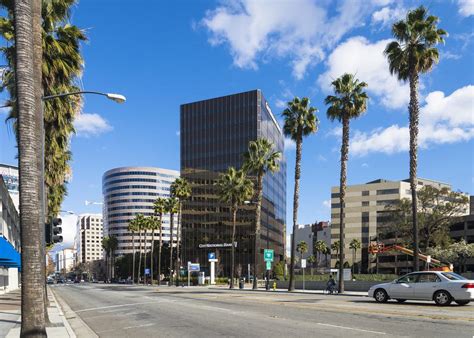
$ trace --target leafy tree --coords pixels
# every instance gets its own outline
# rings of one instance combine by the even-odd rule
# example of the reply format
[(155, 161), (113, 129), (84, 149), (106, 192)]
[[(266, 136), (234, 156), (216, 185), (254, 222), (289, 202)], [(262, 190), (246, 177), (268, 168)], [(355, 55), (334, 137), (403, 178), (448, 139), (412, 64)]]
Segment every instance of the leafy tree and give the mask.
[(103, 250), (105, 251), (106, 272), (106, 277), (108, 281), (110, 278), (109, 272), (110, 256), (110, 249), (111, 251), (110, 244), (110, 237), (108, 236), (104, 236), (106, 237), (103, 237), (101, 245)]
[(352, 272), (354, 275), (355, 271), (354, 267), (357, 263), (356, 262), (356, 258), (357, 250), (361, 249), (361, 242), (359, 239), (355, 238), (350, 242), (349, 247), (352, 251), (353, 249), (353, 255), (352, 266), (353, 270)]
[(463, 238), (462, 240), (451, 244), (447, 248), (438, 247), (430, 248), (427, 252), (436, 258), (444, 262), (450, 263), (454, 263), (458, 266), (461, 273), (465, 271), (465, 266), (467, 259), (474, 257), (474, 243), (468, 245)]
[(279, 261), (278, 263), (274, 265), (274, 274), (277, 276), (284, 276), (284, 263), (283, 261)]
[(313, 275), (313, 267), (315, 262), (317, 262), (317, 260), (315, 256), (314, 255), (310, 255), (308, 258), (308, 262), (311, 266), (311, 275)]
[(115, 251), (117, 250), (118, 244), (118, 240), (116, 236), (112, 235), (110, 236), (109, 237), (109, 241), (108, 245), (110, 252), (110, 261), (111, 259), (110, 266), (110, 274), (111, 278), (114, 278), (115, 256)]
[[(174, 222), (174, 216), (178, 211), (178, 201), (175, 197), (171, 197), (166, 200), (166, 210), (170, 215), (170, 242), (169, 249), (170, 247), (169, 259), (170, 263), (169, 266), (169, 281), (170, 285), (172, 284), (173, 276), (173, 249), (174, 245), (173, 244)], [(179, 274), (179, 270), (175, 272)], [(176, 261), (178, 258), (176, 254), (176, 256)]]
[[(420, 243), (424, 251), (434, 246), (440, 246), (444, 247), (449, 245), (450, 239), (449, 233), (451, 224), (457, 221), (459, 217), (467, 213), (469, 200), (467, 196), (459, 192), (455, 192), (445, 187), (439, 189), (432, 186), (426, 185), (417, 192), (417, 205), (418, 237), (422, 239)], [(412, 223), (411, 212), (411, 201), (408, 199), (403, 199), (393, 204), (386, 207), (389, 216), (383, 233), (385, 238), (402, 236), (402, 241), (413, 243)]]
[[(174, 197), (178, 200), (178, 211), (177, 238), (177, 244), (176, 248), (177, 252), (176, 269), (177, 273), (179, 273), (180, 263), (181, 258), (179, 253), (180, 245), (182, 209), (182, 202), (187, 199), (191, 198), (191, 187), (188, 181), (184, 178), (177, 178), (171, 185), (171, 196)], [(179, 284), (179, 278), (176, 279), (176, 286), (180, 285)]]
[(337, 257), (338, 254), (340, 249), (340, 242), (338, 241), (334, 241), (331, 245), (331, 250), (335, 252)]
[(158, 257), (158, 285), (160, 285), (161, 281), (161, 266), (162, 250), (163, 242), (162, 223), (163, 213), (164, 215), (167, 211), (167, 200), (164, 198), (157, 198), (154, 203), (154, 212), (158, 215), (160, 227), (159, 228), (159, 245), (158, 252), (159, 250)]
[[(292, 101), (288, 102), (287, 107), (283, 112), (284, 124), (283, 130), (285, 135), (295, 141), (296, 145), (296, 153), (295, 170), (294, 187), (293, 210), (293, 235), (296, 231), (298, 226), (297, 221), (299, 202), (299, 185), (301, 173), (302, 146), (303, 142), (303, 138), (317, 131), (318, 124), (318, 120), (315, 114), (318, 110), (315, 108), (310, 106), (310, 100), (305, 97), (301, 99), (296, 96)], [(295, 256), (295, 250), (296, 244), (294, 235), (292, 237), (291, 250), (290, 273), (289, 291), (294, 291), (294, 278)]]
[[(340, 245), (339, 252), (339, 260), (344, 262), (344, 213), (346, 185), (346, 167), (348, 159), (349, 143), (349, 126), (350, 120), (361, 116), (366, 110), (368, 97), (364, 89), (368, 85), (364, 82), (360, 82), (353, 74), (346, 73), (331, 83), (334, 88), (335, 95), (330, 95), (326, 97), (325, 104), (329, 106), (327, 113), (328, 118), (333, 121), (337, 120), (342, 123), (341, 167), (340, 178), (340, 187), (339, 196), (340, 200), (339, 241)], [(339, 267), (339, 293), (344, 293), (343, 267)]]
[(253, 182), (247, 177), (245, 172), (241, 170), (237, 170), (233, 167), (229, 167), (226, 173), (221, 173), (218, 180), (216, 183), (218, 190), (219, 200), (224, 203), (228, 204), (230, 208), (232, 220), (232, 237), (231, 244), (232, 242), (231, 255), (231, 265), (230, 288), (234, 289), (235, 263), (235, 237), (237, 217), (237, 213), (239, 206), (243, 205), (245, 201), (251, 199), (254, 193)]
[(440, 18), (428, 14), (428, 10), (425, 7), (421, 6), (408, 12), (405, 19), (395, 22), (392, 27), (392, 33), (396, 40), (389, 43), (384, 52), (388, 59), (390, 72), (397, 75), (399, 80), (409, 81), (410, 91), (409, 114), (410, 146), (410, 181), (412, 200), (412, 215), (414, 258), (414, 270), (418, 272), (419, 268), (418, 250), (419, 248), (418, 238), (417, 201), (417, 156), (418, 138), (419, 108), (418, 91), (420, 74), (429, 72), (439, 60), (439, 53), (436, 47), (437, 44), (444, 42), (444, 37), (448, 34), (442, 29), (436, 28)]
[[(85, 32), (70, 23), (70, 17), (71, 7), (76, 4), (77, 0), (42, 0), (42, 63), (41, 67), (42, 77), (41, 82), (43, 90), (40, 94), (50, 95), (68, 92), (79, 91), (78, 82), (82, 73), (83, 61), (80, 51), (80, 42), (86, 40)], [(73, 121), (75, 116), (81, 108), (81, 98), (77, 96), (71, 96), (44, 101), (44, 128), (45, 132), (44, 165), (45, 181), (48, 199), (48, 213), (50, 217), (57, 215), (67, 190), (66, 185), (67, 178), (71, 173), (70, 163), (72, 156), (70, 150), (70, 137), (74, 132)], [(1, 90), (7, 90), (10, 97), (11, 109), (8, 118), (13, 124), (16, 133), (18, 112), (14, 103), (17, 98), (14, 72), (15, 68), (15, 50), (13, 14), (13, 1), (1, 0), (0, 6), (7, 10), (8, 15), (0, 20), (0, 33), (7, 42), (7, 46), (1, 48), (8, 65), (4, 74)]]
[(316, 252), (317, 258), (316, 262), (319, 262), (320, 260), (321, 255), (326, 251), (327, 247), (327, 245), (325, 241), (321, 240), (317, 240), (314, 244), (313, 250)]
[(256, 190), (256, 194), (257, 202), (255, 214), (255, 229), (254, 252), (254, 266), (253, 270), (254, 274), (253, 285), (254, 290), (258, 289), (257, 282), (258, 270), (258, 260), (260, 244), (261, 220), (261, 210), (263, 195), (263, 181), (264, 175), (268, 172), (275, 172), (279, 170), (279, 162), (281, 158), (281, 152), (273, 150), (273, 144), (265, 139), (261, 138), (254, 141), (249, 142), (248, 150), (244, 155), (244, 159), (243, 170), (248, 174), (255, 174), (257, 179)]
[(303, 258), (304, 253), (308, 252), (308, 247), (306, 242), (304, 241), (300, 241), (297, 245), (296, 250), (300, 254), (302, 260)]

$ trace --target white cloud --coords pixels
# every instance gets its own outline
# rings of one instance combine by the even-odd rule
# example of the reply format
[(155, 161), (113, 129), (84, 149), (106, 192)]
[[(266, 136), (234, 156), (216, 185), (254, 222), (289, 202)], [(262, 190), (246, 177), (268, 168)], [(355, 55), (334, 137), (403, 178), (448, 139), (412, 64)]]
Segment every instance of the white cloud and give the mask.
[(180, 131), (176, 131), (176, 136), (180, 137), (178, 136), (180, 136)]
[(282, 109), (287, 107), (287, 101), (279, 99), (278, 98), (275, 102), (275, 106), (278, 108)]
[(322, 205), (326, 208), (331, 208), (331, 201), (330, 199), (328, 200), (324, 200), (322, 203)]
[(458, 5), (459, 7), (458, 12), (461, 16), (466, 17), (473, 15), (474, 15), (474, 0), (458, 0)]
[[(442, 91), (431, 92), (425, 99), (426, 104), (421, 108), (420, 113), (419, 144), (421, 148), (426, 148), (432, 145), (462, 142), (474, 138), (474, 85), (468, 85), (457, 90), (447, 97)], [(380, 128), (367, 133), (361, 132), (356, 132), (351, 142), (350, 148), (352, 154), (361, 156), (370, 153), (383, 153), (390, 154), (404, 151), (408, 151), (409, 143), (409, 130), (408, 126), (393, 125), (383, 129)]]
[(342, 127), (340, 126), (336, 126), (328, 131), (325, 136), (330, 136), (338, 138), (341, 138), (342, 134)]
[(368, 84), (367, 90), (369, 93), (378, 97), (383, 105), (391, 109), (406, 107), (409, 99), (409, 88), (408, 84), (399, 82), (396, 77), (390, 74), (387, 60), (383, 53), (386, 46), (391, 40), (383, 40), (373, 43), (369, 42), (366, 38), (359, 36), (351, 38), (337, 46), (333, 51), (326, 62), (328, 70), (318, 77), (318, 83), (326, 93), (330, 93), (331, 89), (330, 85), (332, 81), (346, 72), (355, 73), (358, 79)]
[(296, 149), (296, 145), (295, 141), (294, 141), (290, 138), (285, 138), (284, 143), (284, 147), (285, 151), (293, 150)]
[(10, 111), (10, 107), (4, 107), (0, 108), (0, 114), (6, 114)]
[(81, 113), (75, 118), (74, 125), (76, 132), (77, 136), (89, 137), (93, 136), (97, 136), (101, 134), (106, 133), (112, 130), (113, 128), (107, 121), (97, 114), (89, 114)]
[(376, 11), (372, 14), (372, 24), (380, 24), (384, 28), (389, 27), (392, 23), (405, 17), (407, 9), (399, 4), (395, 7), (389, 7), (389, 6), (381, 8), (380, 10)]
[(364, 25), (366, 15), (382, 4), (380, 1), (373, 1), (355, 0), (342, 2), (334, 10), (331, 2), (318, 2), (311, 0), (276, 1), (268, 0), (237, 0), (235, 1), (226, 1), (215, 9), (207, 12), (201, 24), (209, 30), (210, 34), (209, 42), (214, 46), (224, 44), (229, 46), (234, 65), (240, 68), (258, 69), (257, 58), (265, 60), (274, 57), (289, 57), (293, 70), (293, 74), (297, 79), (301, 79), (309, 67), (324, 59), (326, 49), (331, 48), (348, 32), (357, 27)]
[(318, 161), (323, 162), (327, 162), (327, 158), (320, 154), (319, 154), (317, 158), (318, 158)]
[(368, 168), (369, 167), (368, 163), (362, 163), (361, 167), (366, 168)]

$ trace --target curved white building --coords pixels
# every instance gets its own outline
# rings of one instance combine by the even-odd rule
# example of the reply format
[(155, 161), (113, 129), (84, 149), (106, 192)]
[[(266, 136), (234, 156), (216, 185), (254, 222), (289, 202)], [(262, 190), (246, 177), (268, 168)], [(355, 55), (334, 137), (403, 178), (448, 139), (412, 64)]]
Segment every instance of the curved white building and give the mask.
[[(103, 176), (102, 181), (102, 186), (104, 203), (103, 207), (104, 227), (104, 236), (113, 235), (117, 237), (118, 241), (118, 247), (115, 253), (118, 256), (125, 254), (132, 253), (132, 236), (128, 229), (129, 221), (133, 219), (137, 214), (141, 214), (145, 216), (150, 216), (154, 214), (153, 205), (154, 201), (159, 197), (169, 198), (170, 190), (170, 186), (179, 175), (179, 171), (152, 167), (121, 167), (106, 171)], [(169, 215), (163, 215), (163, 240), (167, 243), (170, 239), (170, 222)], [(147, 247), (151, 248), (152, 237), (150, 232), (147, 236)], [(174, 222), (174, 229), (176, 229), (178, 220), (176, 215)], [(135, 247), (138, 243), (138, 237), (135, 233)], [(155, 235), (155, 241), (159, 239), (158, 231)]]

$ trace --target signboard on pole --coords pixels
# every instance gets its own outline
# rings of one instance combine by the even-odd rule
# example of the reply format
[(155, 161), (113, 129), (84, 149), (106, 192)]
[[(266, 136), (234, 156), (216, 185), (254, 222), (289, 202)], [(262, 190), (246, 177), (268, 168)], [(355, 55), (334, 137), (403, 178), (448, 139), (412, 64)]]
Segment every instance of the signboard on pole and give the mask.
[(266, 270), (271, 270), (272, 266), (271, 268), (271, 263), (273, 262), (269, 261), (266, 261)]
[(426, 256), (426, 261), (427, 263), (431, 263), (431, 256), (429, 255)]
[(274, 250), (272, 249), (264, 249), (264, 261), (268, 261), (273, 262), (274, 258)]
[(196, 272), (200, 271), (200, 264), (198, 263), (192, 263), (188, 265), (188, 270), (191, 271), (198, 271)]
[(301, 259), (301, 268), (306, 268), (306, 259)]
[(209, 253), (208, 254), (208, 261), (211, 262), (216, 262), (218, 261), (216, 257), (216, 253), (215, 252), (211, 252)]
[(147, 268), (145, 270), (145, 275), (150, 275), (150, 270), (151, 269)]

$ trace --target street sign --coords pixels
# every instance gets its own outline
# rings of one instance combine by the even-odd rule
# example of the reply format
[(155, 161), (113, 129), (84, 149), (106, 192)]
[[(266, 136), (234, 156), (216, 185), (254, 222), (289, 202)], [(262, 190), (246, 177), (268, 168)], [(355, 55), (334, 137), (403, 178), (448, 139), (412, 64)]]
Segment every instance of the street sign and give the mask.
[(427, 263), (431, 263), (431, 256), (429, 255), (426, 256), (426, 261)]
[(271, 268), (271, 261), (266, 261), (266, 270), (271, 270), (272, 266)]
[(211, 252), (209, 253), (208, 254), (208, 261), (211, 262), (216, 262), (218, 261), (216, 257), (216, 253), (215, 252)]
[(301, 268), (306, 268), (306, 259), (301, 259)]
[(188, 270), (191, 271), (200, 271), (200, 264), (198, 263), (192, 263), (188, 265)]
[(147, 268), (145, 270), (145, 275), (150, 275), (150, 270), (151, 269)]
[(274, 258), (274, 250), (272, 249), (264, 249), (264, 261), (268, 261), (273, 262)]

